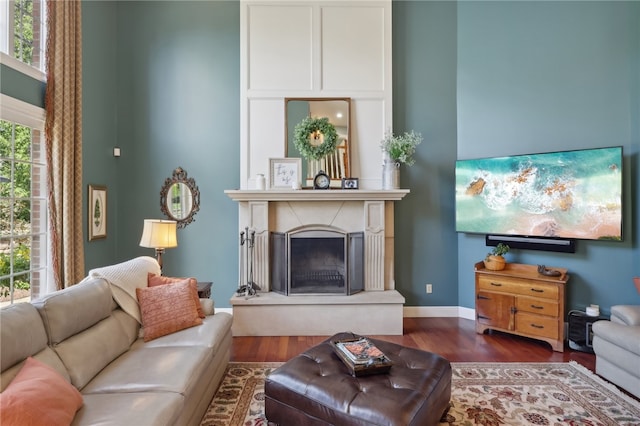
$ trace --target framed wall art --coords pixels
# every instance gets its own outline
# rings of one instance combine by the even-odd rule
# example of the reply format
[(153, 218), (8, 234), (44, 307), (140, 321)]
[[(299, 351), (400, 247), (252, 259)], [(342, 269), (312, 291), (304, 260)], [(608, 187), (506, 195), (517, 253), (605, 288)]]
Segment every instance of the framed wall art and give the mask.
[(106, 186), (92, 185), (88, 185), (88, 208), (87, 212), (88, 222), (88, 238), (90, 241), (107, 237), (107, 190)]
[(299, 185), (301, 176), (301, 158), (269, 158), (269, 180), (271, 189), (291, 189)]

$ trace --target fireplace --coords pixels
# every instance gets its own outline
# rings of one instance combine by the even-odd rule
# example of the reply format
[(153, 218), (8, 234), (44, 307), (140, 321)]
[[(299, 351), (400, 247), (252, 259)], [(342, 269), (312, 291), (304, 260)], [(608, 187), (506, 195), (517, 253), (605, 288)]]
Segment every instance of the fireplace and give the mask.
[[(240, 231), (248, 227), (256, 231), (252, 280), (262, 288), (254, 297), (233, 296), (230, 301), (233, 308), (233, 336), (308, 336), (331, 335), (347, 326), (349, 330), (359, 334), (382, 335), (402, 335), (404, 297), (395, 289), (394, 270), (394, 204), (408, 194), (410, 190), (374, 190), (370, 189), (348, 190), (250, 190), (242, 189), (224, 191), (228, 196), (238, 202)], [(318, 269), (316, 276), (294, 275), (292, 280), (303, 279), (297, 289), (290, 291), (289, 259), (299, 253), (298, 244), (306, 251), (308, 242), (317, 245), (303, 258), (307, 263), (300, 273), (312, 268)], [(308, 256), (318, 259), (317, 251), (326, 252), (320, 265), (309, 263)], [(247, 277), (243, 276), (241, 267), (240, 282), (247, 282)], [(326, 288), (318, 290), (318, 281)], [(320, 241), (326, 238), (337, 241)], [(273, 256), (279, 256), (280, 260), (275, 261)], [(341, 262), (344, 254), (344, 267)]]
[(291, 296), (296, 295), (350, 295), (364, 290), (364, 232), (348, 233), (325, 227), (305, 227), (288, 233), (272, 232), (270, 237), (271, 241), (271, 282), (272, 290), (278, 293)]

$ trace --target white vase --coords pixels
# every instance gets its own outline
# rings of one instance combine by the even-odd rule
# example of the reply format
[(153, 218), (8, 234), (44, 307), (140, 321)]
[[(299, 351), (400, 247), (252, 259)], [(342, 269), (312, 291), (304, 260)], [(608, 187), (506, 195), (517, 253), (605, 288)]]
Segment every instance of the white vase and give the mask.
[(383, 163), (382, 180), (382, 189), (387, 190), (396, 189), (400, 189), (400, 163), (389, 159), (385, 159)]
[(264, 174), (258, 174), (256, 178), (256, 189), (259, 190), (265, 190), (266, 186), (266, 180)]

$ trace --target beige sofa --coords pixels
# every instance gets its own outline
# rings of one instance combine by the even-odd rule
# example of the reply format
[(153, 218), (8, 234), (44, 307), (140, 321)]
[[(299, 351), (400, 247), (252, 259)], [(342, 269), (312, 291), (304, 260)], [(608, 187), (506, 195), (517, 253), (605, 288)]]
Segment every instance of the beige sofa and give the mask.
[[(4, 391), (29, 356), (52, 367), (81, 392), (84, 405), (76, 413), (72, 425), (198, 425), (202, 418), (223, 376), (230, 357), (232, 316), (226, 313), (207, 315), (202, 324), (146, 342), (139, 336), (140, 324), (114, 301), (112, 290), (114, 285), (104, 278), (88, 277), (83, 282), (29, 303), (14, 304), (0, 310), (0, 390)], [(150, 264), (148, 272), (160, 273), (155, 260)]]
[(609, 380), (639, 398), (640, 398), (640, 305), (617, 305), (612, 307), (610, 321), (603, 320), (595, 322), (592, 327), (593, 333), (593, 347), (596, 357), (596, 373)]

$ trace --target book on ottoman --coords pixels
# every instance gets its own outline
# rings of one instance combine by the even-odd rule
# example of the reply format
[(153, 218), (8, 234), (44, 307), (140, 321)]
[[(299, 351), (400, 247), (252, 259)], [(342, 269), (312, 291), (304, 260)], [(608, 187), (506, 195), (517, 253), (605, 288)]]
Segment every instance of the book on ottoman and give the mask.
[(364, 337), (360, 337), (352, 339), (337, 340), (331, 342), (337, 355), (348, 368), (352, 376), (356, 377), (374, 374), (387, 373), (390, 369), (392, 365), (392, 361), (368, 339)]

